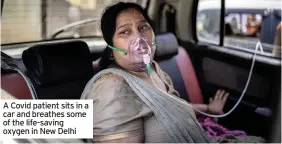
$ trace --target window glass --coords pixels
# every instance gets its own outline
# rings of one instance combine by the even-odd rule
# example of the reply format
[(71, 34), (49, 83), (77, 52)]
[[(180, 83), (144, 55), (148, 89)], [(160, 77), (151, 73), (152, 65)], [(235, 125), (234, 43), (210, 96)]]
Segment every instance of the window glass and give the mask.
[[(281, 54), (281, 0), (225, 0), (225, 17), (224, 21), (225, 25), (224, 32), (224, 46), (246, 50), (254, 52), (255, 48), (259, 41), (261, 42), (262, 46), (262, 50), (263, 54), (271, 56), (280, 56)], [(209, 42), (215, 44), (219, 44), (220, 34), (219, 36), (220, 28), (220, 13), (221, 5), (220, 0), (200, 0), (199, 2), (197, 20), (197, 32), (198, 40), (204, 42)]]
[[(141, 0), (5, 0), (4, 2), (1, 23), (1, 44), (16, 43), (20, 42), (37, 41), (51, 39), (53, 34), (58, 30), (71, 24), (76, 22), (83, 21), (96, 18), (99, 19), (104, 9), (108, 6), (112, 4), (116, 3), (120, 1), (129, 2), (133, 2), (141, 4)], [(99, 23), (95, 22), (90, 22), (86, 24), (82, 24), (71, 29), (65, 32), (59, 34), (52, 39), (63, 38), (73, 38), (95, 36), (101, 36), (100, 28)]]
[(275, 44), (274, 42), (277, 34), (277, 30), (278, 26), (281, 21), (281, 14), (280, 16), (275, 13), (277, 11), (281, 12), (281, 6), (280, 8), (281, 0), (262, 0), (234, 1), (226, 0), (226, 5), (225, 30), (224, 45), (230, 47), (235, 47), (241, 49), (246, 49), (254, 51), (258, 42), (260, 41), (262, 45), (262, 52), (267, 55), (275, 55), (273, 50), (278, 49), (280, 44)]
[(215, 44), (219, 44), (220, 34), (220, 16), (221, 0), (199, 0), (197, 16), (197, 36), (199, 41), (203, 42), (207, 42)]
[(224, 45), (226, 46), (242, 48), (248, 48), (255, 47), (257, 42), (259, 41), (261, 25), (262, 16), (259, 14), (243, 13), (237, 14), (239, 13), (229, 13), (225, 18), (225, 30)]

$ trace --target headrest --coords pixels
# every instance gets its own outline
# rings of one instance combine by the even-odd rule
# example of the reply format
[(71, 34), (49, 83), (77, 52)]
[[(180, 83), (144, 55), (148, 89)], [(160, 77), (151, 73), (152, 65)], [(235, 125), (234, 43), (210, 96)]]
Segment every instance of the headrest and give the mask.
[(90, 52), (88, 46), (85, 42), (81, 41), (70, 41), (66, 42), (58, 42), (54, 43), (40, 44), (33, 46), (29, 48), (23, 52), (22, 57), (24, 63), (28, 71), (32, 76), (36, 84), (40, 86), (50, 85), (55, 84), (64, 83), (68, 81), (76, 80), (83, 77), (91, 76), (93, 75), (92, 62)]
[(179, 46), (176, 37), (171, 33), (167, 33), (165, 34), (157, 35), (156, 37), (157, 47), (155, 57), (158, 59), (170, 57), (174, 56), (178, 54), (178, 48)]

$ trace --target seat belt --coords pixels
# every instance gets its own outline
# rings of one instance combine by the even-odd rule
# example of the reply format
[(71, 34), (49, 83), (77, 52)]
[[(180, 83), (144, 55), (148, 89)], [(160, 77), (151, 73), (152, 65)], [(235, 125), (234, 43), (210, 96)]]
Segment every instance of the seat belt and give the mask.
[(19, 73), (24, 79), (27, 84), (28, 87), (31, 93), (33, 99), (37, 99), (37, 96), (36, 91), (31, 81), (26, 74), (26, 70), (22, 62), (20, 61), (18, 61), (10, 56), (1, 51), (1, 70), (8, 71), (15, 71)]

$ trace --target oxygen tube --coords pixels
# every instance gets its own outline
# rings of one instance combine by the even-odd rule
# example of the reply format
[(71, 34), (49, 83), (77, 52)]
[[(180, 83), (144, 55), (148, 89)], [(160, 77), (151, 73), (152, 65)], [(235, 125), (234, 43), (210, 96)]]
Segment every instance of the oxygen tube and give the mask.
[[(192, 105), (185, 101), (175, 97), (176, 96), (173, 96), (164, 91), (160, 88), (158, 86), (154, 80), (152, 76), (152, 70), (150, 64), (152, 60), (150, 55), (148, 53), (144, 53), (142, 56), (143, 62), (145, 64), (147, 72), (154, 86), (160, 91), (164, 94), (182, 103), (192, 107), (194, 110), (202, 114), (207, 116), (212, 117), (218, 118), (227, 116), (228, 115), (234, 111), (242, 100), (245, 95), (247, 89), (249, 85), (250, 80), (252, 76), (254, 66), (257, 53), (259, 46), (260, 43), (258, 43), (256, 47), (255, 52), (252, 59), (252, 62), (250, 70), (246, 84), (244, 89), (239, 99), (235, 105), (234, 105), (232, 109), (230, 109), (227, 113), (220, 115), (215, 115), (206, 113), (199, 110), (193, 107)], [(128, 54), (129, 53), (125, 50), (111, 46), (108, 45), (108, 47), (112, 49), (120, 52), (126, 54)], [(152, 46), (156, 46), (156, 43), (154, 42), (153, 41)], [(262, 50), (261, 46), (260, 47)]]
[[(148, 54), (144, 54), (146, 55), (143, 55), (143, 59), (144, 63), (146, 66), (147, 72), (150, 77), (152, 72), (151, 69), (150, 62), (152, 61), (150, 56)], [(156, 42), (154, 42), (153, 41), (152, 46), (156, 46)]]

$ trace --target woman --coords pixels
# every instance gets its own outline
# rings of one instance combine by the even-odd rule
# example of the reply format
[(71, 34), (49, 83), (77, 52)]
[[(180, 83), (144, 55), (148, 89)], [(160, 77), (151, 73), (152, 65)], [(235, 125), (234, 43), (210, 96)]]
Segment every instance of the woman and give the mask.
[[(107, 142), (111, 143), (122, 142), (134, 143), (145, 142), (153, 143), (158, 142), (182, 143), (183, 142), (199, 142), (204, 143), (212, 141), (207, 135), (196, 118), (195, 112), (189, 104), (180, 98), (178, 93), (173, 87), (172, 81), (166, 73), (162, 71), (156, 62), (150, 62), (153, 58), (156, 47), (154, 42), (155, 38), (152, 28), (152, 24), (147, 14), (139, 5), (132, 3), (122, 3), (122, 2), (106, 8), (101, 20), (101, 27), (104, 39), (108, 45), (100, 61), (100, 66), (103, 70), (94, 76), (87, 85), (82, 95), (82, 99), (93, 99), (94, 105), (94, 125), (93, 130), (94, 134), (93, 139), (94, 142)], [(228, 96), (225, 92), (220, 92), (211, 102), (209, 105), (193, 105), (198, 109), (205, 112), (216, 113), (223, 113), (222, 108)], [(143, 57), (144, 63), (136, 62), (134, 48), (141, 51)]]

